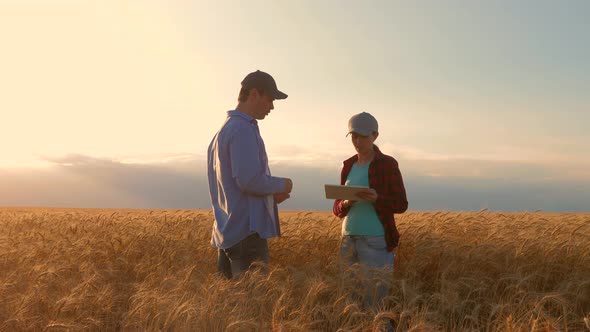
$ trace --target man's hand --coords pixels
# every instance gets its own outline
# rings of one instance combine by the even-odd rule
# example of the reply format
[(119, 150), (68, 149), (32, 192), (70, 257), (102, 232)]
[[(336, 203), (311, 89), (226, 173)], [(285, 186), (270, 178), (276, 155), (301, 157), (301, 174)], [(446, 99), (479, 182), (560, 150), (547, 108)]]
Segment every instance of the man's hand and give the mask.
[(283, 178), (285, 179), (285, 186), (284, 191), (285, 193), (289, 193), (291, 192), (293, 187), (293, 183), (291, 179), (287, 178)]
[(357, 193), (356, 196), (360, 198), (359, 199), (373, 203), (375, 203), (378, 197), (378, 195), (375, 189), (369, 188), (371, 189), (366, 189)]
[(285, 192), (281, 192), (283, 193), (275, 193), (273, 196), (276, 203), (279, 204), (286, 200), (286, 199), (290, 198), (290, 194)]

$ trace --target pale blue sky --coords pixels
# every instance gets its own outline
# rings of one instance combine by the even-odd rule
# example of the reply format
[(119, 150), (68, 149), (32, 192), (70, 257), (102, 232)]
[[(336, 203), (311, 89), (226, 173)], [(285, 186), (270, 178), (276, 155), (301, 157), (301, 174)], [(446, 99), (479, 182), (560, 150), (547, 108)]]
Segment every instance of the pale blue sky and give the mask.
[(268, 119), (267, 125), (292, 137), (297, 136), (298, 126), (284, 127), (288, 124), (301, 124), (304, 118), (315, 140), (336, 142), (335, 119), (339, 119), (342, 127), (348, 116), (362, 110), (374, 113), (382, 123), (382, 140), (400, 147), (450, 158), (471, 157), (476, 159), (531, 160), (542, 162), (556, 162), (563, 159), (590, 162), (590, 148), (586, 142), (589, 137), (584, 127), (590, 118), (590, 98), (586, 92), (590, 87), (590, 4), (581, 1), (564, 3), (534, 1), (517, 3), (502, 1), (484, 4), (467, 1), (441, 2), (435, 1), (406, 3), (389, 1), (256, 1), (241, 5), (224, 1), (212, 3), (173, 6), (184, 18), (183, 29), (192, 48), (225, 65), (218, 75), (223, 87), (235, 77), (226, 78), (225, 71), (238, 72), (243, 68), (268, 68), (291, 95), (291, 99), (276, 105), (281, 114)]
[[(271, 73), (290, 98), (275, 103), (276, 110), (260, 124), (274, 168), (296, 174), (308, 196), (321, 200), (321, 190), (305, 179), (326, 174), (315, 182), (334, 182), (343, 159), (355, 152), (345, 136), (348, 117), (364, 110), (376, 116), (382, 129), (377, 142), (385, 152), (395, 156), (409, 181), (410, 206), (419, 209), (476, 209), (487, 205), (492, 183), (511, 182), (512, 200), (496, 199), (494, 209), (521, 209), (585, 210), (588, 191), (579, 188), (590, 181), (590, 137), (586, 128), (590, 120), (590, 1), (490, 1), (486, 3), (470, 1), (267, 1), (111, 0), (97, 1), (51, 0), (0, 0), (0, 84), (3, 127), (0, 134), (0, 205), (101, 205), (167, 207), (150, 197), (149, 204), (125, 194), (116, 203), (95, 198), (112, 195), (114, 189), (90, 172), (76, 191), (89, 190), (88, 183), (98, 184), (86, 200), (59, 201), (24, 195), (8, 200), (19, 176), (40, 178), (36, 184), (27, 179), (29, 188), (43, 188), (43, 174), (70, 174), (72, 153), (93, 160), (109, 160), (119, 166), (166, 166), (174, 174), (200, 174), (199, 168), (184, 173), (187, 159), (200, 168), (208, 143), (230, 109), (235, 108), (240, 79), (257, 68)], [(457, 197), (441, 203), (427, 193), (430, 183), (435, 190), (453, 190)], [(317, 202), (297, 200), (295, 191), (293, 208), (318, 208)], [(207, 207), (209, 203), (195, 196), (195, 207)], [(68, 186), (75, 187), (77, 177), (68, 177)], [(468, 205), (462, 204), (467, 196), (474, 198)]]

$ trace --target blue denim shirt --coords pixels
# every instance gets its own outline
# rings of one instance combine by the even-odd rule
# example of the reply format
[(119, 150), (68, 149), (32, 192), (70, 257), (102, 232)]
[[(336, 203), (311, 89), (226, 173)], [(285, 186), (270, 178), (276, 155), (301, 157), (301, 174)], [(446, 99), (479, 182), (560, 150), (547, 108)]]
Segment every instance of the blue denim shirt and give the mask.
[(224, 249), (231, 247), (253, 233), (259, 233), (261, 238), (268, 238), (280, 235), (277, 206), (271, 194), (284, 191), (285, 179), (270, 175), (265, 147), (259, 131), (257, 121), (248, 115), (238, 111), (228, 111), (228, 117), (220, 130), (215, 135), (208, 148), (208, 174), (209, 188), (215, 220), (213, 227), (211, 243), (213, 247)]

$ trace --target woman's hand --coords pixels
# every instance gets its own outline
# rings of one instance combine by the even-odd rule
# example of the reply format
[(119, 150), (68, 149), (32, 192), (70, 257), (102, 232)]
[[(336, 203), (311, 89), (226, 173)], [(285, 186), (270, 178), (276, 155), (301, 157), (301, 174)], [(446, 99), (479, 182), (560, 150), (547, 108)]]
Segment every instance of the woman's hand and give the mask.
[(343, 200), (342, 203), (342, 207), (345, 208), (350, 208), (355, 202), (356, 204), (356, 201), (350, 200)]
[(378, 195), (375, 189), (370, 188), (359, 192), (355, 195), (360, 198), (359, 199), (373, 203), (375, 203), (378, 197)]

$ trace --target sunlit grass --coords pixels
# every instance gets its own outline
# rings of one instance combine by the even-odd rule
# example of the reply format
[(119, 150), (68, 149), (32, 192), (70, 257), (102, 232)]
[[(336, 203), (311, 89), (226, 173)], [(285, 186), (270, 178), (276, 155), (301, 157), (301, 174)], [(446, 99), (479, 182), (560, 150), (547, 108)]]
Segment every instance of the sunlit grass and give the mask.
[(261, 330), (294, 331), (379, 330), (387, 319), (393, 319), (398, 331), (590, 331), (590, 214), (498, 213), (451, 213), (447, 212), (409, 213), (397, 216), (402, 239), (396, 253), (396, 271), (386, 280), (393, 288), (382, 309), (362, 310), (362, 297), (353, 278), (344, 278), (337, 257), (341, 222), (327, 213), (282, 213), (283, 237), (270, 240), (271, 262), (268, 274), (254, 272), (237, 281), (226, 281), (216, 275), (216, 252), (209, 245), (212, 217), (208, 211), (40, 209), (16, 209), (0, 209), (0, 330), (116, 330), (257, 331)]

